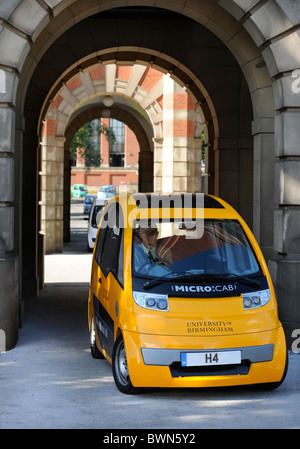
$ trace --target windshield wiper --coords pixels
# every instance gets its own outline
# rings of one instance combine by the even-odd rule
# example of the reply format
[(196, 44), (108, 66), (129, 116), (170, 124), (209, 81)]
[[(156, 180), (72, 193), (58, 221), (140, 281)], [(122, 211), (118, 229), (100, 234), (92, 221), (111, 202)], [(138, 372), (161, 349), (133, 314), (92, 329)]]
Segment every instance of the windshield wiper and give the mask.
[[(143, 284), (143, 288), (146, 290), (151, 288), (156, 285), (162, 282), (168, 282), (174, 280), (183, 280), (192, 279), (199, 282), (200, 281), (203, 283), (207, 282), (212, 283), (220, 281), (239, 281), (245, 284), (255, 287), (259, 288), (261, 284), (260, 282), (245, 276), (242, 276), (229, 273), (223, 274), (211, 274), (188, 272), (180, 272), (168, 273), (151, 281), (148, 281)], [(172, 277), (168, 277), (172, 275)]]
[(246, 276), (228, 273), (223, 275), (225, 277), (229, 280), (235, 281), (239, 281), (243, 283), (257, 288), (261, 286), (261, 282), (253, 279)]
[(246, 276), (233, 274), (234, 273), (215, 274), (211, 273), (207, 274), (208, 273), (201, 275), (197, 275), (195, 276), (200, 276), (205, 281), (214, 282), (227, 280), (225, 281), (232, 281), (236, 282), (238, 281), (245, 284), (255, 287), (259, 288), (261, 284), (260, 282)]
[[(145, 290), (149, 289), (158, 284), (165, 281), (168, 282), (174, 280), (172, 279), (177, 279), (193, 276), (193, 273), (185, 272), (170, 272), (166, 274), (155, 279), (154, 280), (145, 282), (143, 285), (144, 290)], [(168, 277), (172, 275), (172, 277)]]

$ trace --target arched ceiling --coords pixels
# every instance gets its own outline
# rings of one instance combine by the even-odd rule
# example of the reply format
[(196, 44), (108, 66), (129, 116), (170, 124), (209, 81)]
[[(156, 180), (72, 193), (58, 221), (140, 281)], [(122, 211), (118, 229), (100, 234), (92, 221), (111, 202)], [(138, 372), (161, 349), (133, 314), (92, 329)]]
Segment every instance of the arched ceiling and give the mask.
[[(201, 79), (201, 69), (199, 65), (205, 52), (201, 51), (203, 46), (196, 40), (199, 35), (193, 26), (182, 27), (184, 20), (188, 25), (190, 19), (202, 25), (211, 32), (210, 38), (217, 36), (235, 58), (242, 69), (245, 76), (251, 93), (265, 86), (269, 76), (276, 77), (274, 84), (275, 94), (278, 98), (277, 107), (281, 107), (282, 89), (287, 94), (291, 83), (286, 74), (298, 68), (300, 56), (299, 33), (300, 11), (297, 1), (273, 0), (266, 1), (256, 0), (229, 0), (225, 1), (211, 0), (177, 0), (173, 2), (166, 0), (131, 0), (129, 8), (127, 0), (90, 0), (86, 2), (79, 0), (9, 0), (0, 4), (0, 62), (13, 89), (6, 99), (14, 104), (17, 96), (22, 111), (28, 86), (32, 75), (43, 57), (44, 65), (39, 67), (39, 74), (44, 81), (36, 86), (38, 91), (34, 91), (34, 79), (32, 79), (29, 95), (32, 101), (31, 92), (36, 94), (35, 105), (39, 103), (39, 96), (47, 95), (45, 91), (59, 78), (64, 70), (62, 66), (70, 67), (88, 54), (111, 45), (113, 33), (114, 41), (115, 57), (121, 43), (129, 47), (139, 42), (140, 51), (144, 48), (152, 49), (155, 58), (159, 58), (161, 51), (173, 58), (176, 53), (175, 61), (180, 61), (179, 65), (167, 60), (166, 70), (180, 70), (182, 63), (190, 73), (184, 72), (179, 74), (184, 83), (193, 85), (197, 78)], [(189, 51), (182, 41), (188, 44), (194, 40), (202, 56), (194, 58), (189, 46)], [(119, 22), (120, 17), (135, 25), (129, 27), (125, 37)], [(47, 67), (46, 52), (50, 58), (58, 50), (62, 50), (56, 58), (56, 65)], [(97, 20), (101, 18), (107, 21), (94, 29), (89, 19)], [(173, 20), (178, 23), (177, 33), (172, 33), (168, 23)], [(68, 50), (70, 39), (78, 44), (72, 51), (64, 55), (64, 50)], [(72, 28), (83, 33), (73, 35), (67, 32)], [(155, 23), (155, 33), (149, 33), (149, 27)], [(92, 49), (88, 47), (86, 40), (93, 41)], [(176, 20), (175, 12), (180, 14), (180, 21)], [(184, 35), (185, 39), (179, 39)]]
[[(281, 65), (286, 65), (288, 60), (282, 61), (276, 58), (277, 47), (276, 42), (283, 40), (295, 40), (297, 36), (291, 37), (299, 28), (300, 14), (297, 1), (274, 0), (265, 1), (257, 0), (228, 0), (224, 1), (214, 0), (190, 1), (180, 0), (171, 2), (167, 0), (131, 0), (130, 4), (132, 7), (145, 6), (168, 9), (195, 20), (209, 29), (221, 39), (233, 52), (237, 58), (238, 43), (241, 39), (243, 29), (247, 31), (257, 46), (263, 46), (267, 49), (266, 53), (270, 53), (269, 65), (273, 55), (274, 68), (277, 66), (277, 74), (282, 69)], [(40, 55), (46, 51), (61, 34), (76, 23), (94, 14), (102, 13), (111, 8), (119, 8), (128, 6), (127, 0), (91, 0), (84, 2), (77, 0), (9, 0), (2, 3), (0, 8), (2, 41), (5, 47), (9, 47), (16, 49), (14, 43), (19, 42), (18, 51), (2, 53), (6, 64), (15, 68), (20, 71), (32, 44), (40, 41), (34, 53), (35, 61), (38, 61)], [(297, 52), (289, 56), (297, 65), (293, 68), (298, 68)], [(135, 14), (132, 9), (129, 14)], [(288, 69), (292, 69), (290, 63)], [(160, 11), (161, 16), (164, 11)]]
[(153, 136), (161, 137), (162, 110), (159, 100), (163, 92), (163, 78), (161, 73), (149, 67), (136, 64), (131, 66), (116, 66), (116, 64), (108, 64), (104, 65), (98, 64), (77, 73), (67, 82), (62, 85), (58, 83), (61, 88), (57, 91), (54, 87), (50, 92), (45, 102), (45, 106), (42, 110), (40, 118), (41, 125), (47, 118), (56, 120), (56, 136), (63, 137), (66, 129), (76, 117), (91, 108), (97, 107), (100, 116), (106, 107), (103, 103), (103, 98), (108, 94), (114, 99), (114, 115), (117, 108), (121, 109), (119, 115), (125, 115), (125, 122), (130, 126), (130, 120), (138, 121), (144, 128), (151, 146)]
[[(107, 12), (89, 18), (75, 25), (61, 36), (48, 50), (41, 59), (32, 76), (25, 103), (25, 110), (37, 111), (48, 107), (47, 102), (53, 98), (57, 92), (75, 76), (89, 67), (101, 64), (106, 65), (112, 63), (118, 65), (129, 64), (151, 66), (171, 75), (180, 85), (185, 86), (195, 102), (201, 101), (203, 108), (207, 107), (206, 115), (213, 116), (212, 110), (212, 103), (205, 105), (209, 96), (201, 81), (202, 75), (212, 81), (211, 64), (215, 52), (226, 51), (226, 64), (237, 68), (238, 64), (220, 41), (211, 33), (195, 22), (173, 13), (164, 12), (163, 17), (156, 10), (149, 15), (149, 11), (141, 10), (138, 15), (134, 14), (129, 16)], [(155, 37), (150, 43), (147, 31), (151, 33), (153, 24), (153, 15), (164, 23), (167, 17), (167, 24), (155, 30)], [(179, 22), (188, 43), (183, 45), (181, 37), (177, 31)], [(167, 52), (163, 53), (160, 48), (162, 41)], [(117, 29), (118, 33), (111, 33), (110, 29)], [(214, 77), (218, 77), (216, 64)], [(122, 47), (120, 43), (120, 33), (122, 33)], [(44, 106), (40, 103), (39, 98), (44, 100)], [(129, 45), (137, 42), (141, 45)], [(208, 41), (210, 48), (206, 49)], [(160, 24), (155, 20), (156, 26)]]

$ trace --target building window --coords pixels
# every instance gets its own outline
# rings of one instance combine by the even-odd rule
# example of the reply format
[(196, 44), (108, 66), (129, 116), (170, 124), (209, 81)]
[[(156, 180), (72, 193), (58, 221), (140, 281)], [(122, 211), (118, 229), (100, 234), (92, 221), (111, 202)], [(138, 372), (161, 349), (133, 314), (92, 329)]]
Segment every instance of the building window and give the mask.
[(116, 139), (116, 142), (112, 144), (110, 142), (110, 151), (109, 166), (116, 166), (123, 167), (125, 158), (124, 150), (125, 132), (125, 124), (115, 119), (110, 119), (110, 127), (113, 131)]

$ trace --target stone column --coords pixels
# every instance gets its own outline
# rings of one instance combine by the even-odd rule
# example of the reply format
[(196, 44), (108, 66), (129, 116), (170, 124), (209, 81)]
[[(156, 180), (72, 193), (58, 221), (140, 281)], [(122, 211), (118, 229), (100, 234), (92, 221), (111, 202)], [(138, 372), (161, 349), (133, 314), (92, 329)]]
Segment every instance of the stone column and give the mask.
[(265, 258), (267, 260), (274, 255), (273, 240), (273, 226), (274, 204), (274, 146), (275, 142), (274, 137), (274, 117), (260, 117), (252, 123), (252, 131), (254, 138), (253, 169), (254, 169), (253, 178), (253, 231), (256, 238), (259, 243)]
[(142, 152), (140, 150), (139, 155), (139, 191), (142, 192), (152, 192), (153, 190), (153, 171), (149, 168), (153, 166), (153, 152), (148, 151)]
[(163, 137), (161, 153), (155, 160), (160, 163), (160, 171), (161, 181), (156, 182), (160, 187), (162, 192), (195, 192), (200, 191), (201, 182), (200, 177), (195, 176), (195, 167), (199, 162), (200, 148), (195, 149), (194, 136), (195, 127), (194, 120), (194, 105), (184, 90), (168, 76), (164, 76), (163, 115)]
[(154, 159), (153, 168), (153, 191), (156, 192), (162, 192), (162, 154), (163, 142), (163, 138), (153, 138), (154, 147), (153, 154)]
[[(110, 155), (110, 145), (108, 140), (105, 134), (101, 132), (100, 140), (101, 138), (101, 168), (105, 168), (109, 167), (110, 163), (109, 161)], [(101, 118), (101, 124), (109, 128), (110, 126), (110, 119)]]
[(16, 166), (19, 160), (19, 154), (15, 155), (15, 112), (13, 106), (14, 99), (12, 93), (12, 87), (16, 81), (16, 75), (12, 72), (0, 69), (0, 133), (1, 137), (0, 144), (0, 334), (1, 340), (0, 342), (1, 350), (8, 350), (14, 347), (18, 338), (19, 316), (19, 247), (18, 236), (19, 238), (18, 225), (19, 211), (18, 204), (15, 200), (15, 190)]
[(65, 138), (47, 135), (47, 127), (46, 125), (42, 143), (42, 159), (40, 177), (41, 175), (41, 229), (45, 236), (45, 254), (63, 252), (63, 220), (64, 172), (64, 146)]
[(269, 266), (275, 287), (279, 309), (279, 315), (285, 329), (288, 345), (292, 342), (291, 336), (294, 329), (300, 329), (300, 149), (299, 145), (300, 139), (300, 108), (292, 110), (283, 111), (276, 116), (275, 125), (276, 132), (275, 163), (275, 197), (276, 209), (274, 213), (274, 248), (277, 253), (269, 262)]

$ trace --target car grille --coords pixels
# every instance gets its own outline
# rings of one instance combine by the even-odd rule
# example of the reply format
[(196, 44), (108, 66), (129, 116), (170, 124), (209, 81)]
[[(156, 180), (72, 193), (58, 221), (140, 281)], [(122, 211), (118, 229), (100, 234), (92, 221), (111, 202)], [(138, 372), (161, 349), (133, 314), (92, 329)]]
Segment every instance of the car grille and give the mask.
[(180, 362), (174, 362), (170, 367), (172, 377), (187, 377), (210, 376), (238, 375), (247, 375), (249, 371), (251, 364), (248, 360), (245, 360), (240, 363), (242, 364), (234, 365), (204, 366), (182, 367)]

